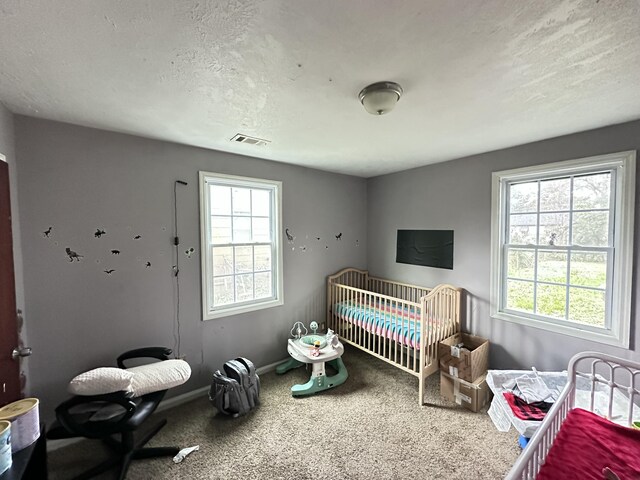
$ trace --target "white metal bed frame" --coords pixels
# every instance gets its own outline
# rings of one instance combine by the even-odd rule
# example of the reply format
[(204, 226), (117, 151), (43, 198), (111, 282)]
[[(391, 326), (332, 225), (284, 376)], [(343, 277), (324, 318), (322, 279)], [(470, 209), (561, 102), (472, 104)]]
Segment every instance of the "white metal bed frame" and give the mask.
[(576, 385), (577, 377), (586, 378), (590, 383), (590, 403), (587, 409), (593, 412), (596, 387), (598, 383), (609, 387), (609, 393), (606, 417), (612, 418), (615, 390), (621, 392), (628, 401), (626, 422), (627, 426), (631, 426), (634, 412), (634, 407), (640, 410), (640, 363), (596, 352), (583, 352), (576, 355), (570, 360), (568, 370), (568, 382), (557, 401), (550, 410), (510, 471), (504, 479), (509, 480), (534, 480), (539, 472), (552, 445), (554, 440), (570, 410), (575, 407)]
[[(368, 271), (351, 268), (346, 268), (327, 278), (327, 326), (339, 335), (342, 340), (419, 378), (419, 405), (424, 404), (424, 386), (426, 378), (439, 370), (438, 359), (438, 342), (460, 331), (460, 311), (461, 289), (443, 283), (432, 289), (368, 276)], [(396, 316), (397, 325), (403, 327), (413, 321), (409, 316), (409, 310), (413, 309), (416, 315), (415, 320), (420, 322), (420, 342), (410, 346), (401, 339), (396, 340), (387, 338), (356, 324), (355, 319), (347, 315), (346, 319), (332, 311), (335, 304), (344, 302), (355, 302), (373, 310), (375, 306), (387, 302), (394, 310), (404, 312)]]

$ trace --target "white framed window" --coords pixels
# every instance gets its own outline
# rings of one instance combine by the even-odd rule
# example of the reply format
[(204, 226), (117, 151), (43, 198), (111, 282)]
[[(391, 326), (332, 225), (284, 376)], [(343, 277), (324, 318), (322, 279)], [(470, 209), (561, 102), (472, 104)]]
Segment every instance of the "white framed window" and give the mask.
[(630, 151), (492, 173), (491, 316), (496, 318), (626, 348), (629, 346), (635, 191), (635, 151)]
[(281, 182), (206, 172), (200, 172), (200, 197), (203, 319), (207, 320), (275, 306), (283, 305), (282, 251), (281, 230)]

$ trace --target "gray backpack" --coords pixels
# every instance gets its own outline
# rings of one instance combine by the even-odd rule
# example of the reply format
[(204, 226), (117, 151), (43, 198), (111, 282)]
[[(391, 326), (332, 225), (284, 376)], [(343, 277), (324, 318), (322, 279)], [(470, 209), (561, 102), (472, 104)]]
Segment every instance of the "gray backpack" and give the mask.
[(260, 384), (259, 376), (255, 372), (255, 368), (252, 362), (245, 358), (240, 357), (234, 360), (230, 360), (224, 364), (224, 370), (227, 375), (222, 374), (219, 370), (214, 373), (212, 383), (209, 392), (209, 399), (218, 411), (231, 416), (236, 417), (244, 415), (254, 408), (259, 404)]

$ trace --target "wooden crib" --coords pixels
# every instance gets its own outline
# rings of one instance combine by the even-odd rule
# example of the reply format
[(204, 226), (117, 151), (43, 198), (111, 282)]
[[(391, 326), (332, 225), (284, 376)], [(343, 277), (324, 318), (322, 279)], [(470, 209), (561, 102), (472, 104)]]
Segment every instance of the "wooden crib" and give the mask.
[(368, 276), (368, 271), (346, 268), (327, 278), (327, 324), (343, 341), (363, 350), (417, 377), (419, 381), (419, 405), (424, 404), (424, 385), (427, 377), (438, 370), (438, 342), (460, 331), (460, 313), (461, 289), (444, 284), (431, 289)]

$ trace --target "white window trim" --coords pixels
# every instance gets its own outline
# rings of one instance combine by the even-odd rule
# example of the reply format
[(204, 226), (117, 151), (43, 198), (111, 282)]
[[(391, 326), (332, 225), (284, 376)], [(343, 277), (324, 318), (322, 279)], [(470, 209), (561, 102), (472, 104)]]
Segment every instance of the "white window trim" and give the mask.
[[(199, 171), (200, 212), (201, 246), (201, 283), (203, 320), (210, 320), (264, 309), (284, 305), (283, 284), (283, 257), (281, 220), (282, 216), (282, 182), (255, 178), (222, 174), (211, 172)], [(275, 207), (273, 211), (275, 228), (273, 233), (277, 258), (273, 266), (273, 273), (275, 277), (275, 298), (264, 301), (256, 301), (249, 304), (235, 305), (214, 310), (209, 303), (208, 287), (212, 277), (210, 256), (206, 233), (210, 226), (210, 204), (207, 200), (206, 188), (208, 179), (218, 180), (222, 179), (226, 183), (252, 188), (262, 186), (275, 189)]]
[[(631, 314), (634, 222), (635, 192), (635, 173), (636, 151), (626, 151), (616, 153), (497, 172), (492, 173), (492, 205), (490, 315), (494, 318), (628, 349), (629, 345)], [(611, 325), (609, 329), (600, 329), (596, 331), (579, 325), (567, 325), (500, 311), (501, 279), (503, 256), (501, 251), (505, 233), (505, 219), (503, 214), (506, 206), (505, 186), (507, 182), (535, 179), (545, 175), (559, 175), (591, 170), (595, 167), (613, 168), (617, 170), (614, 213), (620, 217), (615, 223), (615, 252), (613, 264)]]

